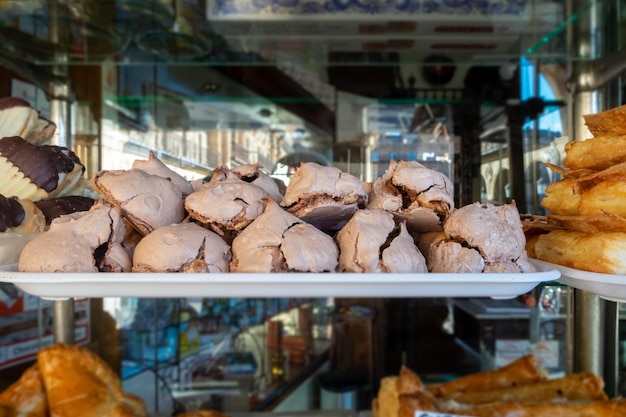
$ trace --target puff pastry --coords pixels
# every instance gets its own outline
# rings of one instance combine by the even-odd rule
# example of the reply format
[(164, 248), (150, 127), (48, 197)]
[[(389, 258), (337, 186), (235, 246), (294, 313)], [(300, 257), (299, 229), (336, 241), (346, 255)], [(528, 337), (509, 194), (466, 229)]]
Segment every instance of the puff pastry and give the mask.
[(626, 417), (626, 400), (616, 400), (614, 401), (599, 401), (584, 403), (545, 402), (533, 403), (500, 402), (475, 406), (467, 407), (460, 406), (447, 408), (446, 412), (469, 415), (476, 417)]
[(485, 391), (518, 386), (539, 382), (547, 379), (547, 371), (541, 366), (533, 355), (526, 355), (501, 368), (495, 370), (478, 372), (461, 377), (455, 379), (444, 383), (427, 385), (426, 389), (437, 397), (448, 397), (455, 393), (478, 391)]
[(604, 383), (600, 377), (588, 372), (573, 374), (560, 378), (550, 379), (530, 384), (494, 390), (456, 393), (449, 397), (460, 403), (469, 404), (482, 404), (500, 401), (521, 402), (564, 401), (590, 401), (608, 400), (607, 394), (603, 391)]
[(87, 349), (76, 346), (57, 344), (40, 350), (38, 357), (38, 361), (47, 395), (51, 417), (147, 417), (147, 411), (142, 401), (133, 395), (123, 392), (120, 379), (106, 363), (95, 354)]
[(538, 236), (534, 247), (536, 258), (540, 260), (581, 270), (593, 272), (622, 275), (626, 273), (626, 232), (607, 232), (585, 233), (576, 231), (562, 230), (557, 229)]
[(0, 394), (0, 417), (48, 417), (48, 403), (40, 371), (38, 365), (34, 364), (27, 369), (18, 380)]

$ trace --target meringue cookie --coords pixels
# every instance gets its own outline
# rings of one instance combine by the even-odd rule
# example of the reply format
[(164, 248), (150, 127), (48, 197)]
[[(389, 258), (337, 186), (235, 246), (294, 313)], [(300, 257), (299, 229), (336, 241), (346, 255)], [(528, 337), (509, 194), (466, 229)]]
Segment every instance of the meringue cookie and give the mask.
[(120, 208), (111, 206), (105, 203), (100, 203), (93, 206), (89, 211), (72, 213), (53, 220), (49, 229), (26, 244), (20, 255), (18, 268), (20, 272), (129, 272), (131, 268), (131, 261), (121, 246), (125, 230)]
[(144, 236), (160, 226), (181, 222), (185, 216), (184, 205), (181, 192), (169, 179), (150, 174), (140, 169), (131, 169), (126, 171), (120, 170), (101, 171), (93, 177), (92, 181), (95, 188), (110, 204), (121, 208), (125, 218)]
[(302, 162), (298, 168), (287, 186), (284, 197), (280, 205), (294, 215), (324, 231), (336, 231), (342, 228), (357, 210), (366, 206), (368, 199), (364, 184), (356, 176), (343, 172), (337, 168), (329, 166), (325, 166), (312, 162)]
[(263, 212), (264, 206), (261, 200), (269, 195), (266, 191), (257, 185), (243, 181), (235, 174), (227, 171), (224, 179), (204, 184), (201, 188), (191, 194), (185, 199), (184, 206), (191, 218), (209, 227), (217, 233), (223, 236), (228, 230), (236, 233), (244, 228)]
[(133, 258), (133, 272), (201, 272), (218, 273), (229, 272), (229, 264), (231, 260), (231, 250), (227, 243), (217, 234), (195, 223), (188, 222), (163, 226), (156, 229), (141, 240), (135, 247)]
[(344, 227), (337, 234), (336, 238), (340, 249), (339, 266), (339, 272), (386, 272), (401, 273), (405, 272), (422, 273), (427, 272), (426, 260), (407, 231), (405, 223), (396, 224), (393, 214), (382, 210), (371, 210), (363, 209), (357, 211)]
[(397, 162), (392, 160), (385, 174), (375, 180), (369, 194), (368, 209), (375, 209), (386, 210), (407, 221), (407, 225), (410, 231), (423, 233), (442, 230), (442, 224), (454, 209), (454, 194), (453, 185), (449, 178), (441, 172), (427, 168), (423, 165), (415, 161), (403, 161)]
[(232, 246), (233, 259), (231, 265), (231, 272), (255, 272), (259, 273), (280, 272), (333, 272), (337, 269), (339, 251), (332, 237), (284, 210), (270, 197), (262, 199), (266, 209), (252, 223), (233, 239)]
[(180, 190), (183, 197), (188, 195), (194, 191), (190, 182), (167, 166), (158, 158), (156, 156), (153, 151), (150, 151), (147, 160), (135, 160), (132, 165), (132, 169), (140, 169), (150, 174), (170, 179), (175, 186)]
[(228, 172), (234, 173), (241, 180), (258, 186), (264, 189), (268, 193), (269, 197), (278, 202), (282, 201), (283, 196), (280, 191), (277, 183), (263, 170), (263, 166), (259, 164), (249, 164), (234, 167), (230, 169), (224, 166), (218, 167), (213, 171), (213, 175), (210, 181), (215, 182), (226, 179)]

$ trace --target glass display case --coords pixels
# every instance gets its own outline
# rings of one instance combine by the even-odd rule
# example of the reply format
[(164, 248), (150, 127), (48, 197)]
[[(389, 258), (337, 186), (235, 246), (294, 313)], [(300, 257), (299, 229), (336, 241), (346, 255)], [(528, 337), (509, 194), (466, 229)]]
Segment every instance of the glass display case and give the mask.
[[(561, 164), (568, 140), (588, 137), (581, 115), (622, 104), (624, 10), (619, 1), (557, 1), (519, 0), (382, 2), (378, 1), (104, 0), (0, 0), (0, 96), (22, 97), (58, 125), (51, 143), (70, 147), (85, 164), (87, 179), (102, 170), (125, 170), (152, 152), (168, 167), (191, 182), (207, 182), (216, 167), (257, 164), (286, 188), (301, 161), (336, 167), (369, 183), (384, 174), (392, 160), (416, 161), (451, 178), (457, 208), (478, 201), (500, 204), (515, 202), (521, 214), (546, 214), (541, 203), (547, 185), (561, 178), (543, 163)], [(539, 273), (522, 276), (439, 275), (367, 274), (357, 278), (338, 274), (256, 274), (240, 281), (224, 276), (206, 282), (185, 274), (156, 274), (135, 281), (131, 273), (111, 278), (84, 274), (93, 285), (81, 287), (72, 276), (67, 281), (3, 272), (0, 289), (0, 389), (9, 385), (32, 363), (39, 348), (68, 339), (96, 351), (119, 375), (126, 390), (143, 398), (151, 415), (164, 416), (199, 409), (245, 412), (303, 413), (313, 410), (369, 411), (381, 379), (408, 364), (428, 383), (501, 366), (531, 351), (539, 356), (553, 376), (583, 369), (603, 374), (611, 397), (622, 394), (623, 351), (621, 296), (605, 283), (590, 288), (586, 277), (551, 283), (562, 273), (538, 262)], [(537, 305), (523, 303), (530, 296)]]

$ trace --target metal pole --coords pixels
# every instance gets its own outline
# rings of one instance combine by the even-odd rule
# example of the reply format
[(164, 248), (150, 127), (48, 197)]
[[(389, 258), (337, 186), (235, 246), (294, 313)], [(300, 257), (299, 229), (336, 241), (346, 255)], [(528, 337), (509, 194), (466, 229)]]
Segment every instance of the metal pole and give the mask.
[(54, 300), (53, 303), (53, 332), (55, 343), (74, 344), (74, 301), (71, 297), (70, 299)]
[[(592, 60), (597, 57), (598, 40), (596, 36), (599, 28), (597, 5), (593, 5), (585, 13), (581, 13), (575, 21), (568, 28), (567, 38), (569, 51), (582, 59), (572, 59), (570, 64), (572, 77), (569, 82), (570, 96), (570, 112), (568, 133), (570, 140), (580, 140), (590, 137), (588, 130), (584, 124), (583, 115), (598, 112), (597, 92), (583, 87), (590, 84), (589, 80), (597, 79), (596, 73), (599, 68), (581, 62)], [(573, 320), (568, 322), (568, 339), (573, 342), (572, 353), (568, 369), (575, 372), (588, 371), (602, 376), (604, 372), (604, 310), (603, 301), (595, 294), (576, 289), (571, 299), (572, 303)], [(571, 19), (578, 10), (584, 9), (586, 2), (579, 0), (568, 0), (567, 5), (567, 17)]]
[[(61, 84), (53, 81), (49, 87), (48, 95), (50, 99), (50, 119), (56, 123), (57, 127), (55, 135), (51, 140), (52, 144), (71, 148), (70, 123), (70, 106), (68, 98), (68, 83)], [(53, 300), (53, 322), (54, 340), (59, 343), (74, 344), (74, 299), (70, 299), (58, 300)], [(48, 2), (49, 24), (49, 40), (55, 45), (59, 44), (62, 36), (58, 18), (59, 12), (59, 0), (52, 0)], [(52, 70), (57, 75), (67, 76), (67, 68), (65, 64), (67, 57), (60, 54), (55, 54), (55, 59), (58, 64), (54, 65)]]

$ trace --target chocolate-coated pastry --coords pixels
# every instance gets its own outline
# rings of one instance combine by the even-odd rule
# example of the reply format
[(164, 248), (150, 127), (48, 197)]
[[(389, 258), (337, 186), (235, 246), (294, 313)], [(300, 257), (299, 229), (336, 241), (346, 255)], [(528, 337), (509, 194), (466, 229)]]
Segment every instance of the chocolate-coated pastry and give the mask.
[(43, 214), (32, 201), (13, 197), (8, 198), (0, 193), (0, 233), (9, 232), (29, 233), (32, 232), (43, 232), (46, 228), (46, 222)]
[(90, 197), (76, 196), (65, 196), (38, 201), (35, 204), (42, 212), (46, 220), (46, 224), (50, 224), (55, 218), (68, 214), (81, 211), (88, 211), (93, 205), (96, 200)]
[(81, 181), (85, 168), (74, 152), (64, 147), (49, 145), (36, 146), (17, 136), (0, 138), (0, 177), (5, 178), (0, 184), (0, 193), (9, 197), (13, 196), (34, 201), (65, 195), (82, 194), (83, 183)]

